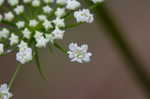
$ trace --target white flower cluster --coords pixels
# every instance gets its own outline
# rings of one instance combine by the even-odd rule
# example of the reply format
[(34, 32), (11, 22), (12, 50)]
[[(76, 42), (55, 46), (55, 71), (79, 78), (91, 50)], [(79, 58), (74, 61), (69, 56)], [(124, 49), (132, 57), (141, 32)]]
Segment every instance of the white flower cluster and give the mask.
[[(91, 23), (94, 21), (94, 17), (91, 13), (89, 9), (81, 9), (81, 3), (77, 0), (26, 0), (22, 0), (22, 2), (19, 0), (6, 0), (7, 3), (12, 7), (10, 11), (8, 9), (4, 14), (0, 14), (0, 22), (7, 25), (7, 27), (0, 28), (0, 55), (4, 54), (8, 49), (10, 49), (17, 52), (16, 56), (16, 60), (23, 64), (24, 64), (32, 60), (34, 53), (33, 47), (40, 48), (46, 47), (48, 43), (54, 44), (55, 40), (62, 40), (67, 27), (70, 23), (68, 24), (69, 19), (66, 18), (69, 16), (75, 18), (76, 22), (79, 23)], [(72, 61), (76, 61), (80, 63), (91, 61), (90, 60), (91, 53), (87, 53), (87, 45), (84, 45), (80, 47), (75, 44), (72, 43), (69, 45), (70, 51), (68, 51), (69, 57)], [(102, 2), (102, 0), (90, 0), (95, 3)], [(0, 5), (1, 7), (5, 0), (0, 0)], [(7, 42), (6, 44), (3, 42)], [(30, 5), (28, 6), (25, 5)], [(77, 23), (72, 23), (75, 24)]]
[(8, 88), (7, 84), (2, 84), (0, 87), (0, 99), (10, 99), (12, 97), (12, 93), (9, 92), (9, 88)]

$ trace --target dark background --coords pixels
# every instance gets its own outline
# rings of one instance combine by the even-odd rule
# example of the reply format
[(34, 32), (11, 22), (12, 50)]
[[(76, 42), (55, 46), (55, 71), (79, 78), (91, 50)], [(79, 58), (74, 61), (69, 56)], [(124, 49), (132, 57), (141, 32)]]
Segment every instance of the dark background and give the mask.
[[(22, 70), (18, 76), (14, 84), (12, 91), (14, 95), (13, 99), (147, 99), (144, 95), (143, 91), (140, 87), (132, 74), (128, 69), (125, 62), (122, 59), (119, 53), (117, 48), (113, 45), (113, 43), (105, 34), (103, 27), (98, 25), (96, 21), (92, 24), (85, 24), (80, 26), (65, 33), (65, 37), (63, 43), (66, 47), (71, 42), (79, 42), (79, 44), (85, 43), (89, 44), (89, 50), (93, 53), (92, 62), (85, 64), (70, 63), (68, 58), (56, 49), (53, 54), (49, 52), (48, 49), (44, 49), (40, 50), (40, 60), (43, 66), (44, 66), (44, 70), (48, 78), (48, 81), (44, 81), (41, 77), (37, 71), (35, 64), (24, 65)], [(146, 65), (150, 66), (150, 45), (149, 47), (150, 38), (149, 40), (150, 34), (150, 0), (106, 0), (107, 6), (114, 15), (119, 26), (124, 30), (126, 34), (121, 34), (128, 38), (128, 42), (132, 45), (137, 55)], [(7, 56), (0, 57), (0, 82), (3, 83), (8, 81), (11, 77), (16, 68), (15, 53), (13, 53)], [(150, 71), (150, 67), (142, 67), (148, 72)]]

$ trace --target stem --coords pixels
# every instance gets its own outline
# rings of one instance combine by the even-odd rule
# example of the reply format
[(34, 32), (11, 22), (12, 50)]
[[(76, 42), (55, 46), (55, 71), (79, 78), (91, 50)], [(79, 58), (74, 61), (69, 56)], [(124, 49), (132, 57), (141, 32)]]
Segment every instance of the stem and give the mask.
[(10, 87), (8, 88), (11, 88), (13, 83), (16, 78), (17, 75), (21, 69), (22, 65), (21, 64), (17, 64), (17, 66), (16, 70), (13, 75), (10, 81), (8, 86)]
[[(109, 11), (106, 6), (105, 3), (100, 3), (99, 6), (98, 5), (96, 9), (93, 10), (96, 12), (96, 13), (99, 19), (99, 23), (102, 23), (104, 27), (107, 32), (105, 33), (109, 33), (107, 35), (113, 40), (116, 47), (118, 47), (119, 50), (125, 62), (127, 62), (127, 68), (129, 68), (131, 72), (136, 79), (138, 83), (143, 89), (143, 90), (148, 97), (150, 97), (150, 76), (149, 78), (148, 73), (142, 68), (145, 67), (143, 64), (136, 55), (136, 53), (134, 53), (134, 51), (131, 47), (127, 42), (127, 39), (121, 34), (125, 33), (119, 29), (114, 20), (112, 16), (109, 12)], [(88, 3), (87, 4), (91, 5), (92, 4), (88, 1), (90, 0), (84, 0)]]

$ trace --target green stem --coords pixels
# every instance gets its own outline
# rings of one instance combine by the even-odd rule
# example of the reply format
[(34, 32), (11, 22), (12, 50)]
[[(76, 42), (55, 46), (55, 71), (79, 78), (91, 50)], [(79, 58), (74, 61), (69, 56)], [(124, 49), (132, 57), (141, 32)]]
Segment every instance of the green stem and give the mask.
[[(143, 90), (149, 98), (150, 96), (150, 77), (149, 77), (147, 72), (145, 71), (143, 67), (145, 67), (143, 63), (141, 63), (141, 62), (134, 52), (134, 51), (131, 46), (127, 43), (127, 39), (121, 34), (125, 34), (124, 32), (119, 29), (112, 16), (109, 12), (109, 11), (106, 6), (105, 3), (100, 3), (98, 7), (97, 5), (97, 8), (92, 11), (95, 11), (97, 15), (97, 16), (99, 19), (99, 23), (102, 23), (104, 27), (107, 32), (106, 32), (109, 37), (113, 40), (116, 47), (118, 47), (119, 50), (121, 54), (123, 59), (124, 59), (126, 63), (127, 61), (127, 65), (126, 65), (130, 70), (133, 74), (133, 75), (136, 79), (139, 84), (143, 89)], [(84, 0), (88, 3), (87, 4), (91, 5), (90, 1), (88, 0)]]
[(21, 69), (22, 65), (21, 64), (17, 64), (17, 66), (16, 70), (13, 75), (10, 81), (8, 86), (10, 87), (8, 88), (11, 88), (13, 83), (16, 78), (17, 75)]

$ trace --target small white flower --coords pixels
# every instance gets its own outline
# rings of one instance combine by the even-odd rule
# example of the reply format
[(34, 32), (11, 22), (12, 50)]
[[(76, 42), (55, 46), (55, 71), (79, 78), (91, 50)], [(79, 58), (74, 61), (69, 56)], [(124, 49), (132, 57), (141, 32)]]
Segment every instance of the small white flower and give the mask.
[(80, 2), (79, 2), (76, 0), (68, 0), (67, 3), (67, 4), (66, 8), (70, 10), (74, 10), (80, 7), (81, 6)]
[(46, 15), (38, 15), (38, 20), (43, 21), (47, 20), (47, 19)]
[(78, 46), (77, 43), (73, 43), (69, 44), (69, 47), (70, 51), (68, 51), (69, 57), (70, 58), (72, 62), (76, 62), (74, 61), (81, 63), (85, 62), (89, 62), (90, 61), (90, 57), (93, 55), (89, 52), (87, 52), (88, 48), (88, 45), (85, 44), (81, 46)]
[(64, 19), (60, 19), (58, 16), (56, 19), (52, 21), (55, 25), (57, 27), (65, 27)]
[(10, 5), (13, 6), (17, 5), (19, 2), (19, 0), (7, 0)]
[(31, 61), (33, 56), (32, 55), (32, 49), (30, 48), (26, 48), (23, 50), (19, 50), (19, 52), (17, 52), (16, 56), (16, 60), (22, 64), (24, 64), (30, 61)]
[(46, 30), (47, 30), (51, 28), (53, 28), (53, 27), (50, 21), (46, 20), (44, 20), (43, 25)]
[(57, 26), (54, 31), (51, 33), (53, 34), (55, 39), (63, 39), (64, 33), (66, 31), (60, 30)]
[(25, 49), (28, 48), (28, 44), (22, 40), (18, 46), (18, 47), (20, 51)]
[(46, 47), (46, 46), (48, 42), (46, 38), (45, 39), (42, 32), (36, 31), (35, 35), (34, 36), (34, 37), (36, 41), (36, 47), (43, 48), (41, 47)]
[(29, 3), (33, 0), (23, 0), (24, 3)]
[(76, 17), (77, 22), (83, 22), (92, 23), (94, 21), (94, 17), (93, 16), (90, 12), (89, 9), (82, 9), (84, 10), (75, 11), (74, 14), (75, 19)]
[(31, 33), (29, 29), (27, 28), (26, 28), (22, 31), (24, 38), (30, 39), (31, 35)]
[(32, 2), (32, 6), (36, 7), (40, 6), (41, 2), (40, 0), (33, 0)]
[(55, 39), (55, 37), (51, 32), (50, 34), (46, 34), (46, 38), (47, 42), (49, 42), (53, 43)]
[(33, 19), (34, 20), (30, 20), (29, 22), (29, 26), (34, 27), (36, 27), (38, 25), (38, 21)]
[(14, 18), (14, 16), (12, 12), (9, 12), (4, 14), (4, 19), (8, 21), (12, 21)]
[(25, 22), (23, 21), (18, 21), (16, 24), (16, 25), (19, 29), (24, 28), (25, 24)]
[(2, 38), (6, 38), (4, 39), (8, 38), (10, 32), (7, 28), (3, 28), (0, 32), (0, 39)]
[(0, 54), (1, 56), (4, 52), (4, 46), (1, 42), (0, 44)]
[(67, 2), (67, 0), (57, 0), (57, 2), (56, 3), (60, 5), (65, 5)]
[(12, 97), (12, 93), (9, 92), (9, 89), (7, 84), (2, 84), (0, 87), (0, 99), (10, 99)]
[(55, 0), (43, 0), (45, 4), (46, 3), (51, 3)]
[(18, 5), (14, 10), (17, 15), (18, 15), (24, 12), (24, 6), (22, 5)]
[(43, 12), (47, 14), (51, 14), (50, 13), (52, 10), (52, 8), (47, 5), (48, 6), (44, 6), (43, 8)]
[(65, 9), (63, 8), (57, 8), (56, 12), (55, 13), (56, 17), (61, 17), (65, 15)]
[(103, 0), (92, 0), (93, 3), (99, 3), (105, 1)]
[(0, 23), (3, 19), (3, 17), (0, 13)]
[(16, 35), (12, 33), (10, 39), (9, 37), (10, 43), (10, 45), (13, 45), (18, 43), (19, 41), (19, 37)]
[(0, 7), (4, 2), (4, 0), (0, 0)]

